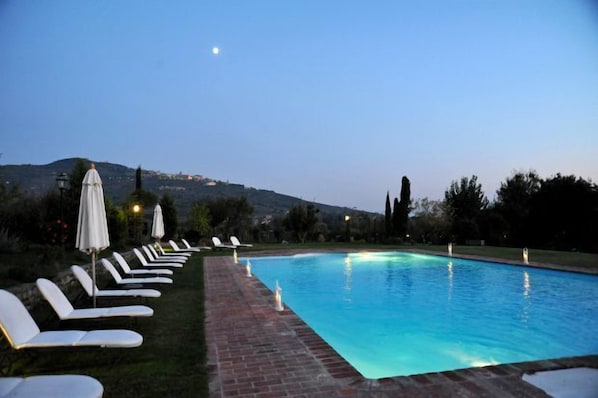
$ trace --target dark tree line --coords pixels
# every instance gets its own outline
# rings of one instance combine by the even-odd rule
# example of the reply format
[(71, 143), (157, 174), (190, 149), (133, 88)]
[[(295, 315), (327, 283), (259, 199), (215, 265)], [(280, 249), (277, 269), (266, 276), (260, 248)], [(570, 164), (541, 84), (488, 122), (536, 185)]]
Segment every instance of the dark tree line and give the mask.
[[(18, 186), (9, 188), (4, 184), (0, 184), (0, 250), (16, 250), (31, 243), (45, 245), (63, 246), (68, 250), (74, 250), (80, 199), (83, 179), (91, 164), (86, 160), (78, 159), (73, 168), (67, 175), (68, 182), (61, 193), (58, 188), (49, 191), (39, 197), (23, 194)], [(140, 178), (141, 172), (138, 168), (135, 188), (123, 203), (115, 204), (106, 194), (104, 198), (110, 239), (112, 248), (119, 248), (137, 242), (132, 232), (137, 228), (142, 228), (147, 238), (151, 229), (151, 215), (158, 198), (153, 194), (143, 190)], [(174, 203), (169, 195), (165, 194), (159, 201), (162, 207), (166, 231), (165, 240), (174, 237), (177, 229), (177, 218)], [(133, 204), (139, 204), (142, 212), (137, 215), (133, 213)]]
[(531, 171), (526, 173), (520, 172), (514, 174), (501, 184), (494, 203), (490, 203), (484, 195), (475, 175), (470, 178), (463, 177), (459, 182), (453, 182), (445, 194), (445, 204), (449, 222), (449, 237), (459, 243), (474, 239), (484, 239), (488, 244), (563, 250), (598, 251), (598, 187), (590, 181), (572, 176), (564, 176), (560, 174), (543, 180), (535, 172)]

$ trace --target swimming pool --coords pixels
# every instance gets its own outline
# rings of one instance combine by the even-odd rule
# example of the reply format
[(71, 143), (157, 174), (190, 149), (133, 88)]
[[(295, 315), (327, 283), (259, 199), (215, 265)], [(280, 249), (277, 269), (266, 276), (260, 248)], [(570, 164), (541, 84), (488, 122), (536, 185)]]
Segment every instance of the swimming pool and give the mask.
[[(437, 256), (397, 252), (384, 253), (324, 254), (250, 258), (252, 271), (260, 281), (273, 291), (277, 280), (282, 288), (283, 301), (342, 356), (367, 378), (378, 378), (441, 371), (494, 364), (593, 354), (598, 353), (598, 278), (594, 276)], [(242, 266), (248, 259), (241, 259)]]

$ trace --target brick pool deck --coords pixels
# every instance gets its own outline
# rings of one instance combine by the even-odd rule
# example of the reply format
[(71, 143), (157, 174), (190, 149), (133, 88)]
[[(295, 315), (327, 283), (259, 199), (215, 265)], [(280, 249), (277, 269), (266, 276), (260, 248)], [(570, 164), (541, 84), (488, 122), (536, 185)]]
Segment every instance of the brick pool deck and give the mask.
[(521, 380), (524, 373), (584, 366), (598, 368), (598, 355), (527, 362), (372, 380), (363, 377), (296, 315), (287, 306), (283, 312), (275, 311), (271, 292), (256, 277), (246, 278), (244, 267), (234, 264), (232, 256), (204, 258), (206, 333), (211, 397), (399, 397), (549, 397), (543, 391)]

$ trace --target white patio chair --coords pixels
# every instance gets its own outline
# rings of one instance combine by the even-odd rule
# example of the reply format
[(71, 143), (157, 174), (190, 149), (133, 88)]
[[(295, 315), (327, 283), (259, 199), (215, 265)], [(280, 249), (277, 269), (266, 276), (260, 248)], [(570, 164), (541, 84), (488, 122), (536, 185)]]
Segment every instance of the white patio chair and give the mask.
[(112, 307), (89, 308), (83, 309), (75, 309), (67, 297), (56, 284), (49, 280), (44, 278), (38, 278), (36, 283), (42, 295), (55, 311), (61, 320), (86, 319), (118, 317), (148, 317), (153, 315), (154, 311), (149, 307), (142, 305), (135, 305)]
[(122, 278), (122, 277), (111, 262), (104, 258), (100, 260), (105, 269), (109, 271), (117, 285), (133, 285), (156, 284), (172, 284), (173, 280), (169, 278), (165, 277), (153, 277), (139, 278), (135, 277), (127, 278)]
[(132, 269), (122, 255), (117, 252), (113, 252), (113, 256), (123, 272), (125, 274), (128, 276), (139, 276), (143, 277), (150, 276), (173, 275), (173, 271), (169, 269), (161, 268), (154, 268), (136, 269)]
[(242, 243), (239, 240), (236, 236), (231, 236), (230, 239), (231, 243), (236, 246), (239, 247), (248, 247), (246, 248), (253, 247), (253, 245), (252, 244)]
[(151, 246), (142, 246), (142, 250), (149, 262), (160, 263), (174, 262), (183, 264), (189, 259), (184, 256), (171, 256), (167, 257), (159, 256)]
[(133, 251), (139, 261), (143, 267), (165, 267), (182, 268), (183, 264), (175, 262), (152, 262), (147, 260), (138, 248), (134, 248)]
[(212, 241), (214, 246), (214, 248), (222, 249), (223, 248), (232, 249), (236, 249), (236, 246), (231, 244), (226, 244), (222, 243), (220, 239), (217, 237), (212, 237)]
[[(188, 259), (191, 255), (193, 253), (183, 251), (175, 252), (177, 253), (171, 252), (165, 252), (162, 246), (157, 246), (159, 251), (160, 251), (160, 255), (166, 258), (171, 257), (183, 257)], [(156, 250), (152, 247), (149, 248), (155, 252)]]
[(181, 239), (181, 240), (185, 247), (184, 248), (184, 249), (196, 251), (205, 250), (209, 250), (212, 248), (208, 246), (191, 246), (185, 238)]
[(156, 298), (161, 296), (161, 291), (154, 289), (124, 289), (100, 290), (97, 286), (93, 286), (93, 282), (91, 278), (83, 268), (77, 265), (72, 265), (71, 269), (77, 280), (78, 280), (89, 297), (93, 297), (93, 293), (95, 288), (95, 295), (97, 298), (106, 297), (129, 297)]
[(198, 252), (201, 250), (197, 249), (184, 249), (179, 247), (173, 240), (169, 240), (169, 244), (172, 248), (175, 254), (176, 253), (188, 253), (190, 254), (194, 252)]
[(129, 330), (117, 329), (95, 330), (89, 331), (71, 330), (41, 331), (33, 318), (20, 300), (13, 294), (5, 290), (0, 290), (0, 327), (11, 347), (16, 350), (36, 348), (63, 347), (99, 347), (128, 348), (140, 346), (144, 339), (139, 333)]

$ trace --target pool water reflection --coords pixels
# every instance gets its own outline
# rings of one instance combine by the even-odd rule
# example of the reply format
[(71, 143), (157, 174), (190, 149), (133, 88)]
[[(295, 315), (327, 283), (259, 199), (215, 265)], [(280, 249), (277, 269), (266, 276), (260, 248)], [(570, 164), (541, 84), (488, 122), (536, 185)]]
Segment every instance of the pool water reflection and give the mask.
[[(598, 353), (598, 277), (548, 270), (409, 253), (387, 252), (388, 253), (322, 254), (251, 258), (251, 272), (273, 291), (277, 280), (284, 291), (284, 304), (292, 309), (341, 355), (366, 377), (377, 378), (448, 370), (476, 366)], [(241, 259), (240, 265), (245, 266), (247, 259)]]

